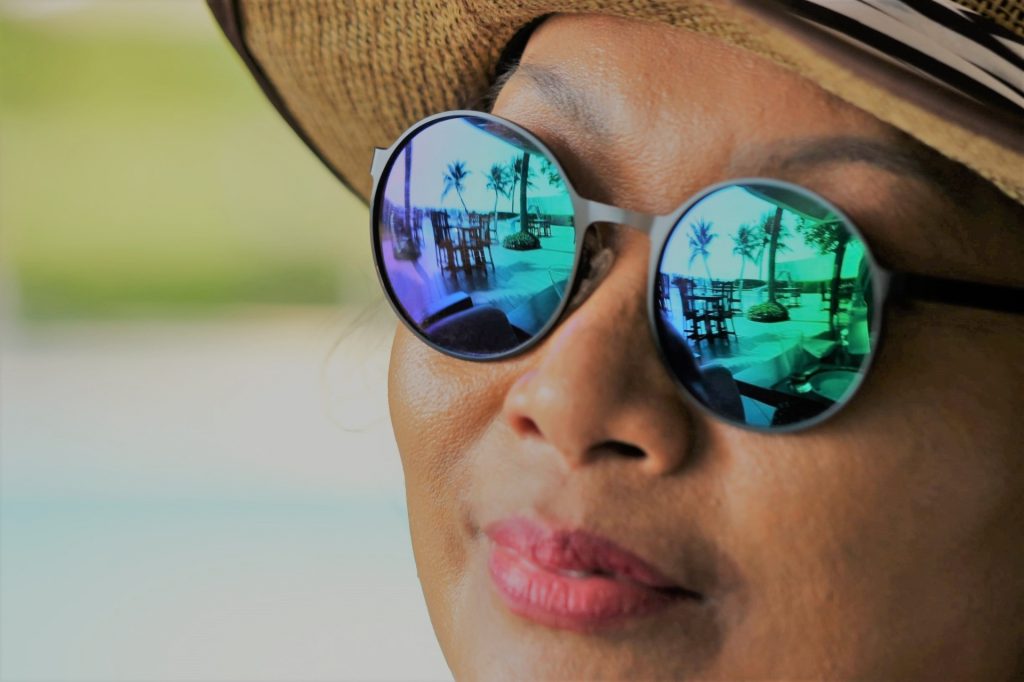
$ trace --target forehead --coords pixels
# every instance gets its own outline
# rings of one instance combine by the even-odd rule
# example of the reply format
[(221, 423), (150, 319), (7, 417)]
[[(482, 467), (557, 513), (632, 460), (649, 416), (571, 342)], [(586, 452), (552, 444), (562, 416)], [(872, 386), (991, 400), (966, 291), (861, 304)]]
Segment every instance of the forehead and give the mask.
[[(648, 213), (668, 213), (705, 186), (731, 178), (763, 174), (803, 184), (833, 200), (860, 224), (880, 257), (898, 269), (934, 271), (971, 278), (981, 266), (992, 269), (991, 244), (1002, 241), (1008, 253), (1020, 254), (1020, 239), (994, 218), (966, 229), (971, 217), (962, 210), (966, 202), (979, 203), (972, 176), (864, 112), (837, 99), (815, 85), (759, 57), (693, 33), (664, 25), (597, 16), (556, 16), (537, 29), (523, 53), (521, 66), (509, 79), (496, 100), (494, 112), (525, 125), (552, 146), (576, 187), (586, 196)], [(867, 163), (863, 157), (837, 155), (830, 163), (790, 164), (787, 149), (811, 147), (824, 140), (856, 140), (860, 148), (886, 149), (902, 163)], [(988, 211), (999, 198), (995, 194), (981, 208)], [(980, 228), (985, 235), (982, 249), (975, 248)]]
[[(522, 57), (523, 68), (510, 79), (497, 105), (529, 126), (557, 125), (571, 134), (576, 145), (611, 162), (618, 152), (628, 149), (633, 163), (622, 172), (645, 167), (655, 173), (670, 170), (702, 186), (761, 147), (780, 140), (845, 133), (885, 137), (887, 128), (870, 116), (837, 101), (817, 87), (760, 58), (703, 36), (665, 25), (597, 16), (558, 16), (543, 24), (532, 37)], [(618, 184), (632, 180), (627, 174)], [(696, 162), (679, 164), (688, 157)], [(564, 96), (550, 96), (561, 89)]]

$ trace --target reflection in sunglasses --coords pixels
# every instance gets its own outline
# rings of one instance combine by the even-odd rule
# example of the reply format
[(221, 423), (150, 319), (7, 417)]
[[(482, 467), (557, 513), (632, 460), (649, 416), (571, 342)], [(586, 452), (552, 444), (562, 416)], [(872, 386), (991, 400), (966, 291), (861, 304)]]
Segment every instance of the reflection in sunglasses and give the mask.
[(493, 354), (517, 348), (547, 325), (566, 293), (575, 258), (576, 242), (572, 201), (553, 160), (511, 129), (483, 119), (460, 117), (438, 121), (409, 138), (388, 172), (376, 224), (378, 244), (388, 285), (407, 316), (435, 344), (466, 354)]
[(555, 326), (565, 307), (582, 244), (576, 232), (598, 222), (623, 224), (652, 236), (651, 321), (665, 364), (687, 391), (716, 417), (760, 430), (783, 431), (814, 425), (849, 401), (863, 380), (877, 346), (882, 303), (896, 297), (1021, 314), (1022, 289), (888, 270), (876, 262), (855, 228), (824, 198), (793, 184), (767, 179), (732, 181), (706, 190), (683, 208), (683, 215), (651, 216), (579, 197), (560, 173), (558, 162), (527, 130), (491, 115), (474, 112), (447, 112), (424, 119), (374, 159), (374, 245), (378, 272), (396, 310), (417, 335), (440, 351), (462, 359), (495, 360), (527, 349)]
[(778, 426), (811, 420), (853, 393), (866, 367), (873, 347), (870, 327), (873, 293), (865, 245), (827, 205), (809, 194), (766, 183), (727, 186), (702, 197), (679, 219), (662, 252), (656, 293), (662, 342), (667, 354), (689, 353), (696, 361), (696, 371), (675, 370), (680, 380), (712, 411), (731, 420), (759, 426)]

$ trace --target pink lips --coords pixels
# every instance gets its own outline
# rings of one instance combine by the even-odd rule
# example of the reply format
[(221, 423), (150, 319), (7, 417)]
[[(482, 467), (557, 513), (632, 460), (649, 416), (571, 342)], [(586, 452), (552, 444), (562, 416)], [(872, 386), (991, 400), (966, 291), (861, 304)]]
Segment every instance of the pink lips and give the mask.
[(700, 595), (681, 587), (639, 558), (608, 540), (579, 530), (553, 530), (525, 518), (514, 518), (489, 525), (485, 530), (493, 543), (489, 564), (490, 575), (499, 595), (513, 613), (546, 626), (585, 632), (608, 627), (665, 609), (682, 600), (700, 601)]

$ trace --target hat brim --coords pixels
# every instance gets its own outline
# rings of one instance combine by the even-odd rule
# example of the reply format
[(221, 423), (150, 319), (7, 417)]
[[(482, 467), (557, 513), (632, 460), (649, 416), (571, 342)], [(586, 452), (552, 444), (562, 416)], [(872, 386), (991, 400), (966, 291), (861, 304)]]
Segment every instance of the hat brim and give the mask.
[(423, 0), (405, 5), (367, 0), (316, 0), (289, 3), (260, 0), (209, 0), (214, 14), (276, 108), (317, 155), (346, 185), (366, 202), (371, 190), (369, 167), (374, 147), (386, 147), (414, 121), (443, 110), (479, 107), (496, 76), (504, 48), (522, 28), (550, 14), (599, 13), (635, 19), (663, 22), (713, 37), (766, 58), (810, 80), (832, 94), (860, 108), (985, 177), (1020, 204), (1024, 202), (1024, 127), (1019, 111), (956, 92), (849, 41), (837, 40), (834, 33), (769, 3), (740, 0), (694, 0), (667, 5), (663, 0), (529, 0), (521, 2)]

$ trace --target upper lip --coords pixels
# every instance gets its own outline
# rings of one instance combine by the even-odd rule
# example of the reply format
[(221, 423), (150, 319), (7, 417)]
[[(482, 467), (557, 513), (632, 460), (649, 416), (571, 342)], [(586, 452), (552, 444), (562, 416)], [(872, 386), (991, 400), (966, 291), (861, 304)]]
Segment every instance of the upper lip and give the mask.
[(696, 595), (661, 572), (646, 561), (607, 538), (581, 529), (552, 528), (527, 518), (515, 517), (488, 524), (483, 530), (495, 544), (515, 552), (541, 568), (554, 572), (575, 572), (604, 575), (618, 579), (628, 580), (653, 589), (664, 590), (684, 590)]

